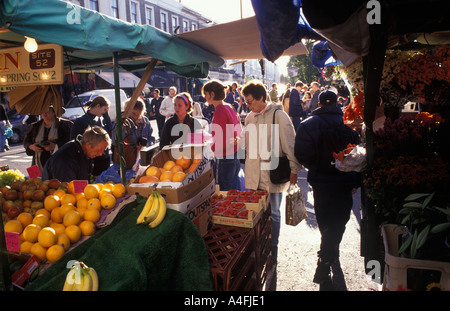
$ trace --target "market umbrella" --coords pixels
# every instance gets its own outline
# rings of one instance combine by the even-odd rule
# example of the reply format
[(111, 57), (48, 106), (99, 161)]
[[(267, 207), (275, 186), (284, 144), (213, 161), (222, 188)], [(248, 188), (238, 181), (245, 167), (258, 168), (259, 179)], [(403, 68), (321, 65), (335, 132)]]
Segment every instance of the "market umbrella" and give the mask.
[(28, 115), (40, 115), (48, 110), (51, 104), (57, 117), (61, 116), (63, 114), (62, 99), (59, 90), (54, 86), (45, 85), (43, 86), (29, 86), (17, 87), (9, 92), (10, 102), (10, 107), (15, 109), (19, 114)]

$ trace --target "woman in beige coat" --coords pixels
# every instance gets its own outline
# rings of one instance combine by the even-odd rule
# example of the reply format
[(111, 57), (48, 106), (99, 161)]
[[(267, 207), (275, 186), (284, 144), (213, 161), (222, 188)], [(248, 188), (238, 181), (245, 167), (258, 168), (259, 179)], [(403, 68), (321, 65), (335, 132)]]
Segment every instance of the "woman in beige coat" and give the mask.
[[(267, 190), (270, 194), (272, 233), (272, 256), (276, 264), (278, 240), (281, 226), (280, 207), (283, 194), (288, 188), (289, 184), (296, 184), (298, 171), (302, 169), (302, 165), (298, 162), (294, 154), (295, 131), (292, 123), (289, 117), (283, 110), (282, 106), (278, 104), (271, 104), (266, 102), (266, 97), (267, 91), (264, 85), (259, 81), (254, 80), (249, 82), (243, 87), (242, 92), (244, 98), (247, 105), (251, 111), (245, 120), (245, 126), (242, 132), (240, 144), (245, 147), (246, 152), (245, 169), (245, 188), (255, 190)], [(290, 181), (283, 184), (273, 184), (270, 180), (270, 170), (276, 167), (279, 159), (272, 159), (271, 156), (272, 147), (279, 156), (287, 155), (290, 163), (291, 172)], [(275, 136), (274, 145), (272, 143), (272, 127), (274, 114), (275, 112), (275, 125), (274, 132)]]

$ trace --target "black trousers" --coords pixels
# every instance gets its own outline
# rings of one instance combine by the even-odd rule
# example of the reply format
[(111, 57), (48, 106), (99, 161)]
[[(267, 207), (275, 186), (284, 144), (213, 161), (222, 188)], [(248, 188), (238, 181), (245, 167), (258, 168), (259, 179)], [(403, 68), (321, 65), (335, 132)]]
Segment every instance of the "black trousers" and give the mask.
[(353, 202), (352, 191), (351, 187), (329, 185), (325, 186), (323, 185), (317, 186), (313, 186), (314, 206), (316, 218), (321, 236), (321, 242), (320, 249), (318, 253), (319, 257), (325, 262), (331, 263), (339, 258), (339, 246), (345, 231), (346, 224), (350, 218)]

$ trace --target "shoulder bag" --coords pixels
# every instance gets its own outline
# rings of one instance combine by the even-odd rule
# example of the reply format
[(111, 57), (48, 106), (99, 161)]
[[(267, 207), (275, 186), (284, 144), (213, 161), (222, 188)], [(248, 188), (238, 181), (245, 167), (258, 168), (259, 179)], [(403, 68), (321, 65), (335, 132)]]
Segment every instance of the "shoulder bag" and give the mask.
[[(270, 171), (270, 179), (273, 184), (282, 184), (288, 182), (290, 179), (290, 175), (291, 171), (289, 163), (289, 161), (286, 155), (279, 157), (278, 167)], [(278, 157), (278, 155), (274, 154), (273, 150), (273, 146), (275, 146), (275, 138), (274, 131), (272, 131), (272, 149), (271, 147), (272, 153), (271, 158)], [(274, 110), (273, 119), (273, 124), (275, 124), (275, 114), (277, 110), (281, 110), (282, 109), (278, 108)]]

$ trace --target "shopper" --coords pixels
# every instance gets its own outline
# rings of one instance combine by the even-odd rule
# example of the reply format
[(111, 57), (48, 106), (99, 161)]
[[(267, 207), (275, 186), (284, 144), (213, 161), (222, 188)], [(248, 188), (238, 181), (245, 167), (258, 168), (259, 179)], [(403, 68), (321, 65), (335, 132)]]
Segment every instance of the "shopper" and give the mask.
[(166, 120), (160, 135), (160, 149), (167, 145), (186, 143), (189, 133), (202, 132), (202, 126), (199, 120), (190, 116), (190, 113), (193, 108), (193, 100), (189, 93), (183, 92), (174, 97), (175, 114)]
[(164, 116), (166, 122), (170, 117), (174, 116), (175, 111), (174, 106), (174, 98), (177, 92), (177, 88), (175, 86), (171, 86), (169, 89), (168, 97), (167, 95), (162, 101), (160, 106), (159, 111), (162, 116)]
[(301, 91), (303, 86), (303, 82), (299, 81), (295, 82), (295, 87), (291, 89), (291, 92), (289, 98), (289, 117), (290, 115), (295, 130), (297, 130), (297, 128), (300, 123), (303, 116), (302, 99)]
[(12, 127), (10, 122), (8, 118), (6, 110), (2, 104), (0, 104), (0, 152), (5, 152), (5, 150), (9, 150), (9, 146), (6, 134), (8, 127)]
[[(150, 146), (155, 143), (155, 139), (152, 135), (153, 130), (149, 119), (145, 115), (146, 110), (145, 107), (145, 102), (140, 98), (138, 98), (135, 103), (131, 103), (129, 98), (125, 103), (125, 111), (129, 111), (130, 107), (129, 106), (133, 104), (129, 117), (123, 120), (123, 126), (122, 137), (124, 145), (124, 155), (127, 169), (131, 169), (136, 162), (139, 151), (144, 147)], [(120, 163), (119, 160), (117, 136), (117, 125), (114, 129), (114, 134), (112, 138), (113, 152), (113, 163)]]
[(78, 135), (76, 139), (69, 141), (60, 148), (49, 158), (44, 167), (42, 174), (42, 180), (55, 179), (68, 182), (74, 180), (86, 180), (92, 184), (95, 180), (92, 175), (92, 171), (93, 159), (103, 155), (105, 150), (110, 147), (111, 141), (109, 135), (101, 126), (94, 126), (88, 127), (82, 135)]
[(153, 100), (152, 98), (150, 104), (154, 111), (158, 129), (158, 133), (161, 133), (165, 120), (165, 116), (161, 114), (160, 109), (162, 102), (164, 99), (164, 97), (160, 96), (160, 90), (158, 89), (154, 89), (153, 92)]
[(211, 125), (211, 130), (213, 141), (212, 150), (215, 156), (215, 170), (214, 170), (216, 182), (219, 186), (221, 191), (236, 190), (241, 190), (239, 177), (240, 165), (240, 161), (238, 157), (238, 139), (242, 130), (239, 117), (233, 107), (229, 104), (224, 102), (226, 86), (220, 81), (216, 79), (212, 79), (205, 83), (202, 89), (202, 93), (209, 105), (213, 105), (215, 109), (215, 113)]
[[(83, 134), (86, 129), (96, 125), (102, 127), (108, 134), (110, 138), (112, 135), (113, 126), (110, 117), (108, 113), (110, 105), (109, 100), (102, 96), (98, 96), (84, 104), (87, 109), (86, 113), (82, 116), (76, 119), (71, 129), (70, 140), (75, 139), (78, 135)], [(94, 159), (93, 175), (98, 176), (111, 165), (111, 158), (110, 149), (108, 148), (104, 150), (104, 154)]]
[(53, 106), (51, 104), (47, 111), (41, 114), (41, 119), (40, 120), (29, 125), (23, 143), (27, 155), (32, 157), (32, 165), (37, 165), (41, 173), (46, 162), (51, 156), (54, 153), (66, 143), (70, 140), (70, 133), (73, 122), (69, 120), (56, 116)]
[(319, 107), (311, 112), (311, 116), (301, 123), (297, 131), (295, 142), (295, 155), (299, 162), (308, 169), (307, 179), (313, 190), (315, 215), (321, 235), (321, 242), (318, 254), (318, 262), (313, 281), (319, 284), (324, 284), (331, 281), (330, 268), (333, 264), (336, 270), (340, 269), (339, 258), (339, 246), (353, 205), (352, 194), (359, 185), (357, 173), (353, 172), (340, 172), (331, 164), (333, 151), (329, 150), (330, 146), (338, 143), (345, 146), (349, 143), (356, 144), (360, 143), (358, 133), (343, 124), (343, 112), (337, 105), (337, 95), (331, 91), (324, 91), (319, 96)]
[[(273, 184), (270, 179), (270, 170), (277, 160), (270, 157), (270, 150), (266, 150), (268, 146), (279, 150), (279, 156), (287, 155), (290, 163), (291, 172), (290, 179), (290, 184), (296, 184), (298, 171), (302, 169), (294, 155), (294, 147), (295, 133), (293, 125), (289, 117), (282, 109), (281, 105), (271, 104), (266, 102), (267, 91), (264, 85), (260, 81), (254, 80), (249, 82), (243, 87), (242, 92), (246, 103), (251, 111), (245, 120), (245, 126), (241, 136), (244, 140), (246, 153), (245, 166), (245, 188), (252, 190), (268, 190), (270, 194), (271, 215), (272, 229), (272, 255), (275, 262), (277, 257), (281, 220), (280, 213), (280, 207), (283, 195), (289, 186), (289, 182), (282, 184)], [(275, 122), (278, 129), (278, 134), (275, 138), (275, 146), (272, 146), (272, 128), (274, 113), (275, 115)], [(279, 108), (279, 111), (274, 111)]]

